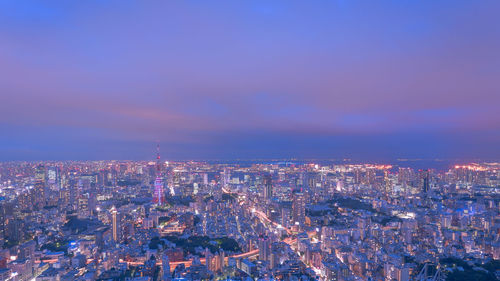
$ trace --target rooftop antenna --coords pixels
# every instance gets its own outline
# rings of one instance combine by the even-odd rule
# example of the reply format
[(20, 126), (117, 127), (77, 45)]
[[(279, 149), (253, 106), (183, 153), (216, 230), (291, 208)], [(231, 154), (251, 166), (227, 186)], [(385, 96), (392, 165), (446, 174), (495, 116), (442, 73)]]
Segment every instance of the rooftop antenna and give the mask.
[(159, 177), (161, 169), (160, 156), (160, 148), (159, 141), (157, 141), (157, 150), (156, 163), (156, 167), (158, 174)]

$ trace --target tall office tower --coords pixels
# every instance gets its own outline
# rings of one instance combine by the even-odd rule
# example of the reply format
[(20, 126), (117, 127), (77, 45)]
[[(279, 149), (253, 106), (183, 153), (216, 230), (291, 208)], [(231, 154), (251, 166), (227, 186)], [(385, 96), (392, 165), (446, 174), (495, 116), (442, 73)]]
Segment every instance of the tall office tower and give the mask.
[(258, 238), (259, 258), (261, 260), (269, 261), (271, 250), (271, 246), (269, 237), (267, 236), (262, 235)]
[(165, 250), (162, 256), (162, 273), (163, 277), (162, 279), (163, 281), (167, 281), (171, 280), (171, 276), (169, 259), (168, 254), (167, 256), (166, 252)]
[(58, 170), (57, 166), (49, 166), (47, 172), (47, 181), (51, 188), (55, 189), (55, 186), (57, 182), (58, 174)]
[(402, 168), (400, 167), (398, 171), (398, 183), (401, 185), (406, 186), (410, 182), (412, 173), (412, 169), (410, 168)]
[(78, 209), (77, 207), (78, 214), (78, 218), (87, 218), (90, 216), (91, 212), (90, 208), (89, 207), (89, 195), (90, 194), (86, 193), (81, 195), (80, 196), (78, 199)]
[(210, 251), (209, 252), (208, 248), (205, 248), (205, 263), (207, 270), (211, 270), (212, 264), (211, 266), (212, 262), (212, 255)]
[(277, 254), (273, 251), (271, 249), (271, 252), (268, 265), (268, 269), (272, 270), (273, 269), (275, 268), (278, 263), (278, 259)]
[(36, 202), (35, 202), (33, 189), (34, 188), (26, 187), (18, 197), (17, 199), (19, 206), (21, 210), (27, 210), (32, 211)]
[(305, 222), (305, 198), (304, 194), (300, 191), (294, 191), (293, 193), (292, 212), (292, 216), (293, 224), (298, 224), (301, 226), (303, 226)]
[(222, 186), (225, 188), (227, 188), (229, 185), (231, 175), (229, 170), (226, 168), (224, 168), (222, 174), (221, 173), (222, 179)]
[(69, 199), (69, 204), (70, 210), (76, 210), (77, 208), (78, 203), (78, 199), (81, 193), (80, 191), (79, 184), (75, 179), (72, 179), (69, 183), (68, 191)]
[(376, 175), (376, 170), (372, 168), (370, 168), (366, 170), (365, 179), (364, 183), (367, 184), (373, 184), (375, 183)]
[(16, 241), (18, 242), (23, 240), (25, 235), (24, 229), (25, 225), (23, 220), (17, 219), (12, 219), (8, 221), (8, 222), (6, 230), (6, 237), (7, 237), (9, 241)]
[(430, 190), (430, 171), (428, 170), (425, 170), (421, 171), (422, 191), (423, 193), (427, 194)]
[(308, 173), (307, 176), (307, 185), (310, 189), (314, 190), (316, 186), (317, 181), (316, 176), (314, 173)]
[(121, 215), (115, 207), (113, 206), (110, 211), (111, 213), (112, 219), (111, 217), (112, 227), (112, 238), (114, 242), (119, 242), (121, 239)]
[(59, 195), (58, 206), (60, 211), (65, 210), (68, 205), (70, 201), (70, 197), (69, 190), (68, 186), (61, 186), (61, 187), (59, 190)]
[(36, 168), (35, 172), (34, 195), (34, 199), (35, 206), (37, 209), (41, 209), (45, 206), (46, 198), (46, 169), (44, 165), (38, 165)]
[(107, 183), (108, 170), (104, 169), (100, 169), (102, 170), (99, 170), (97, 180), (97, 185), (100, 187), (104, 187)]
[(42, 164), (39, 165), (38, 164), (35, 170), (35, 181), (37, 182), (41, 182), (45, 184), (46, 178), (46, 170), (44, 165)]
[(156, 168), (156, 179), (154, 183), (154, 188), (153, 203), (160, 205), (163, 205), (165, 202), (164, 189), (163, 191), (164, 184), (162, 176), (161, 167), (162, 167), (160, 159), (159, 144), (157, 146)]
[(96, 216), (97, 214), (96, 207), (97, 209), (97, 190), (94, 188), (92, 188), (88, 194), (89, 195), (88, 204), (89, 211), (91, 216)]
[(357, 167), (354, 171), (354, 183), (356, 184), (360, 184), (362, 181), (362, 171), (358, 168)]
[(36, 181), (34, 186), (33, 193), (34, 197), (34, 201), (36, 209), (40, 209), (46, 206), (46, 190), (45, 183), (44, 183), (40, 181)]
[(281, 213), (281, 224), (286, 228), (288, 228), (290, 223), (290, 216), (291, 212), (289, 208), (282, 208)]
[(392, 185), (389, 176), (389, 172), (390, 171), (386, 170), (384, 172), (384, 189), (386, 194), (387, 194), (391, 193), (392, 189)]
[(263, 193), (264, 191), (264, 197), (266, 200), (270, 200), (272, 197), (273, 196), (272, 177), (270, 174), (268, 174), (264, 176), (264, 188)]

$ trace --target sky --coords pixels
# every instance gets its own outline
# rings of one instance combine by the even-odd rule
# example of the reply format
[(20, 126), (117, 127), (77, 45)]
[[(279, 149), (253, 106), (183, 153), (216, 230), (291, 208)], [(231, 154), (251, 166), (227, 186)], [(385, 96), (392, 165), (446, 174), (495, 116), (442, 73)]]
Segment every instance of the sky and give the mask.
[(230, 1), (162, 1), (98, 0), (78, 1), (0, 0), (0, 161), (31, 160), (154, 159), (156, 142), (161, 144), (162, 157), (166, 159), (345, 158), (367, 161), (388, 161), (400, 158), (500, 160), (500, 24), (498, 18), (500, 1), (426, 0), (359, 1), (355, 0), (287, 1), (274, 0)]

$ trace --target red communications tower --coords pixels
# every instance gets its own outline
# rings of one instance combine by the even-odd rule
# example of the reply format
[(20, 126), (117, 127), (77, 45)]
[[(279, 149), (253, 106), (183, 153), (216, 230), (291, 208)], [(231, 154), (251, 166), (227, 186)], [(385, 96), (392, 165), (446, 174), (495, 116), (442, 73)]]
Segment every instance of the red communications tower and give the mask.
[(161, 170), (160, 152), (159, 143), (157, 146), (156, 168), (156, 179), (154, 183), (154, 187), (155, 189), (153, 197), (153, 203), (160, 205), (163, 205), (165, 202), (165, 197), (163, 187), (164, 185)]

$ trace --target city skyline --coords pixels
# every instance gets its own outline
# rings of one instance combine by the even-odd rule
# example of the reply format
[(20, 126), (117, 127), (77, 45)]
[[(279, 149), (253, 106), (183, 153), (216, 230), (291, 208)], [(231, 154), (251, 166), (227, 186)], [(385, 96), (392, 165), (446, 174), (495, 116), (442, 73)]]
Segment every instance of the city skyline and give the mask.
[(500, 34), (496, 25), (498, 1), (404, 1), (334, 1), (314, 2), (278, 1), (226, 2), (138, 3), (130, 1), (84, 2), (62, 2), (13, 1), (0, 3), (0, 131), (0, 161), (21, 160), (87, 160), (118, 159), (145, 160), (153, 158), (154, 143), (159, 140), (162, 147), (162, 157), (167, 160), (307, 158), (349, 158), (357, 161), (390, 162), (400, 158), (479, 160), (494, 161), (500, 159), (500, 116), (497, 111), (500, 100), (500, 61), (497, 52), (500, 47)]
[(13, 0), (0, 2), (0, 281), (271, 281), (500, 281), (500, 49), (499, 0), (281, 0), (147, 1), (125, 0)]
[(187, 161), (183, 162), (158, 161), (120, 161), (0, 162), (0, 280), (13, 281), (33, 280), (44, 281), (130, 280), (135, 281), (231, 280), (390, 281), (445, 281), (468, 280), (487, 281), (500, 280), (499, 212), (500, 163), (472, 163), (454, 166), (442, 171), (372, 164), (278, 163), (254, 163), (247, 165)]

